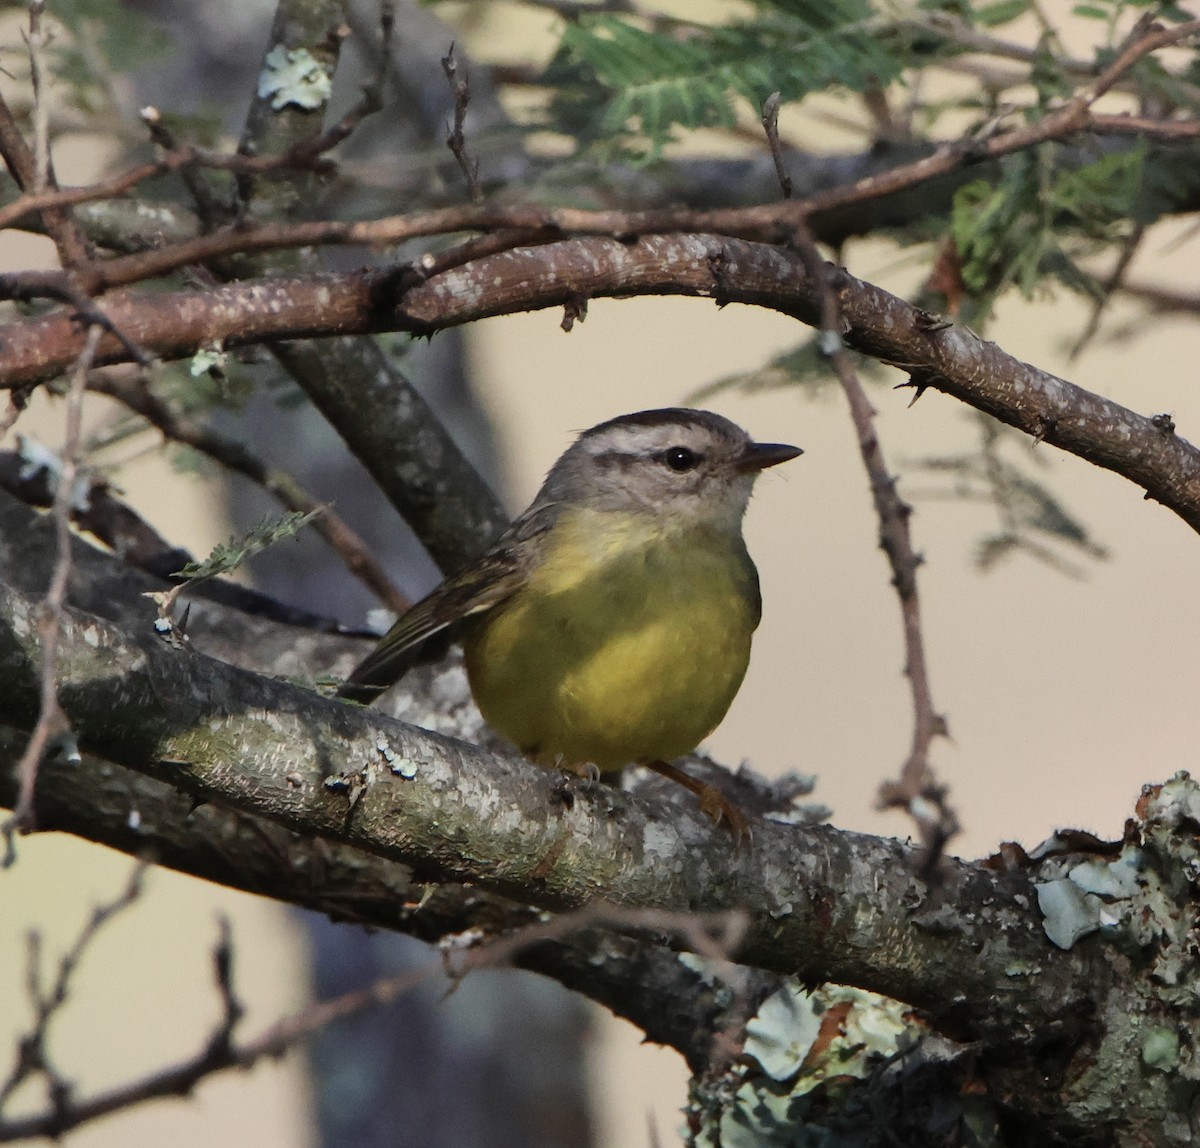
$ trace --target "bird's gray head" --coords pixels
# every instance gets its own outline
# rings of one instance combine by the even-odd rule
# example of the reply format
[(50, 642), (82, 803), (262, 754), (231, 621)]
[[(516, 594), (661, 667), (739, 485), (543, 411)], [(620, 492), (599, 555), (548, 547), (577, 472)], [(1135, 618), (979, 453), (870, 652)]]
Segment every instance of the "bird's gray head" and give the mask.
[(724, 417), (703, 410), (668, 408), (623, 415), (584, 431), (551, 469), (537, 502), (553, 502), (604, 510), (634, 510), (676, 516), (683, 522), (707, 521), (724, 528), (736, 528), (744, 512), (759, 471), (798, 456), (803, 451), (788, 445), (755, 443), (745, 431)]

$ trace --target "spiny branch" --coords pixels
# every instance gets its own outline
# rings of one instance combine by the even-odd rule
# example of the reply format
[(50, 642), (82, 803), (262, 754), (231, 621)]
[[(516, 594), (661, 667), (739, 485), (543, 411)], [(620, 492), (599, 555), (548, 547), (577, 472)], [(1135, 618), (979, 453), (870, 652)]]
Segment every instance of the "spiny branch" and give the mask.
[[(847, 398), (879, 523), (880, 545), (888, 557), (901, 610), (906, 655), (905, 670), (911, 685), (914, 719), (912, 745), (898, 781), (886, 783), (880, 788), (883, 805), (905, 807), (916, 823), (924, 848), (917, 867), (926, 876), (932, 875), (946, 843), (959, 829), (956, 817), (945, 801), (945, 790), (934, 783), (927, 755), (934, 736), (945, 733), (945, 720), (933, 707), (924, 646), (916, 573), (920, 560), (912, 547), (909, 523), (912, 508), (899, 497), (895, 478), (889, 473), (874, 423), (875, 412), (849, 357), (843, 338), (842, 308), (810, 230), (800, 221), (794, 233), (793, 240), (817, 296), (819, 308), (818, 348), (829, 360)], [(781, 162), (777, 126), (778, 92), (763, 107), (763, 125), (776, 165), (785, 199), (791, 190)]]
[(453, 127), (448, 129), (446, 142), (466, 180), (472, 201), (478, 205), (484, 198), (479, 178), (479, 162), (468, 154), (464, 131), (466, 114), (470, 99), (469, 79), (458, 77), (458, 66), (454, 56), (454, 45), (451, 44), (449, 51), (441, 61), (443, 70), (451, 87), (455, 99)]

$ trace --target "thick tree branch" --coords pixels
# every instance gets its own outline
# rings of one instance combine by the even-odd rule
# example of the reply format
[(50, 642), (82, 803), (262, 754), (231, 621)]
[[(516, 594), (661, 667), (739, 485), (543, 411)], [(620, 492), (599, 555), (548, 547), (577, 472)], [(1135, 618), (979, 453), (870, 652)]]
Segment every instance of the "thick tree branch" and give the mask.
[[(319, 898), (336, 893), (336, 905), (360, 918), (356, 872), (387, 871), (376, 905), (418, 930), (425, 920), (406, 887), (451, 872), (472, 877), (469, 911), (487, 913), (501, 888), (537, 906), (589, 904), (599, 890), (627, 905), (686, 912), (739, 907), (751, 913), (743, 960), (878, 988), (930, 1008), (933, 1027), (980, 1039), (973, 1063), (994, 1097), (1013, 1097), (1020, 1120), (1054, 1123), (1074, 1136), (1098, 1118), (1141, 1130), (1145, 1144), (1164, 1143), (1158, 1115), (1174, 1076), (1142, 1073), (1149, 1043), (1190, 1023), (1191, 995), (1172, 975), (1190, 962), (1191, 916), (1162, 911), (1194, 870), (1196, 788), (1185, 777), (1146, 792), (1123, 852), (1071, 834), (1035, 864), (1010, 847), (1010, 873), (948, 861), (943, 885), (931, 891), (911, 871), (912, 854), (897, 843), (835, 831), (762, 824), (750, 849), (737, 853), (694, 809), (664, 793), (639, 801), (601, 787), (574, 787), (568, 809), (553, 775), (152, 642), (131, 640), (93, 618), (68, 613), (62, 633), (63, 703), (86, 748), (79, 767), (48, 759), (39, 792), (39, 811), (70, 805), (63, 826), (135, 850), (149, 841), (214, 877), (249, 856), (244, 881), (274, 895)], [(650, 1034), (687, 1048), (694, 1069), (708, 1057), (705, 1030), (687, 1026), (691, 999), (705, 1025), (732, 1019), (653, 950), (589, 936), (567, 953), (552, 949), (539, 970), (636, 1014), (657, 1007), (627, 985), (664, 985), (672, 1006)], [(36, 707), (36, 643), (27, 621), (36, 599), (4, 593), (0, 613), (0, 722), (27, 728)], [(78, 553), (76, 587), (98, 610), (138, 623), (148, 613), (135, 585), (112, 580), (110, 557)], [(211, 626), (208, 633), (240, 658), (293, 657), (332, 643), (244, 620), (255, 638)], [(452, 664), (412, 683), (437, 705), (410, 695), (405, 704), (425, 722), (467, 729), (449, 695), (466, 697), (461, 671)], [(1126, 941), (1087, 934), (1045, 898), (1065, 887), (1099, 928), (1114, 911)], [(1084, 889), (1134, 879), (1143, 893), (1108, 908)], [(1167, 979), (1130, 975), (1129, 943)], [(15, 506), (23, 554), (40, 532), (19, 523), (30, 512)], [(1126, 1098), (1148, 1086), (1158, 1099), (1133, 1111)], [(325, 858), (347, 881), (337, 889), (326, 884)], [(111, 763), (126, 753), (145, 781)], [(189, 818), (186, 794), (210, 801)], [(86, 752), (99, 745), (110, 760), (92, 762)], [(243, 844), (253, 834), (266, 844), (257, 853)]]
[[(299, 835), (276, 824), (208, 804), (198, 807), (170, 786), (90, 755), (75, 764), (52, 758), (42, 770), (35, 806), (40, 829), (70, 833), (220, 884), (322, 912), (337, 921), (397, 931), (431, 943), (471, 929), (492, 937), (528, 927), (540, 918), (539, 910), (457, 885), (430, 886), (415, 880), (410, 867), (331, 840)], [(678, 1049), (696, 1072), (707, 1067), (714, 1035), (728, 1023), (728, 1006), (719, 987), (663, 946), (589, 927), (557, 940), (540, 941), (520, 948), (511, 959), (514, 966), (544, 975), (602, 1004), (642, 1029), (650, 1040)], [(26, 739), (22, 733), (0, 725), (0, 807), (16, 799), (12, 767)], [(775, 981), (765, 975), (750, 977), (758, 993)]]
[[(426, 334), (481, 318), (617, 295), (691, 295), (772, 308), (815, 326), (820, 322), (820, 298), (798, 255), (775, 247), (710, 236), (648, 236), (631, 243), (599, 238), (572, 240), (490, 256), (395, 292), (395, 273), (362, 273), (270, 280), (225, 286), (208, 292), (145, 296), (123, 292), (104, 299), (110, 318), (145, 347), (164, 358), (178, 357), (215, 342), (232, 345), (283, 337), (363, 331), (404, 330)], [(1200, 450), (1150, 418), (1014, 358), (961, 325), (950, 325), (839, 268), (830, 268), (829, 281), (839, 300), (847, 345), (908, 371), (915, 386), (943, 391), (1033, 436), (1125, 477), (1200, 531)], [(5, 356), (0, 369), (0, 387), (24, 386), (60, 374), (78, 355), (82, 337), (67, 314), (57, 313), (0, 327)], [(100, 360), (119, 361), (124, 353), (118, 341), (106, 335), (99, 352)]]
[(276, 356), (365, 467), (443, 571), (452, 572), (480, 553), (508, 522), (499, 501), (418, 392), (374, 340), (358, 336), (307, 342), (286, 341), (275, 345)]
[[(752, 847), (738, 851), (695, 807), (637, 799), (600, 785), (574, 787), (565, 806), (561, 778), (529, 765), (145, 639), (134, 639), (95, 618), (68, 614), (63, 628), (60, 698), (83, 747), (200, 798), (413, 865), (421, 879), (473, 881), (482, 888), (556, 910), (578, 908), (598, 895), (623, 906), (688, 911), (745, 910), (751, 920), (739, 959), (770, 970), (861, 985), (933, 1010), (942, 1025), (967, 1034), (1058, 1021), (1112, 977), (1104, 949), (1084, 944), (1068, 954), (1053, 952), (1033, 911), (1034, 891), (1027, 879), (948, 861), (943, 886), (932, 894), (911, 871), (911, 852), (899, 843), (835, 831), (758, 823)], [(31, 727), (37, 709), (36, 637), (28, 625), (37, 605), (23, 595), (0, 589), (0, 721), (22, 728)], [(1038, 978), (1011, 978), (1010, 968), (1036, 963)], [(989, 948), (989, 961), (978, 960), (978, 945)]]
[[(402, 371), (373, 340), (359, 336), (315, 342), (290, 341), (273, 344), (274, 355), (349, 446), (443, 571), (454, 571), (483, 549), (507, 522), (493, 494)], [(345, 4), (336, 0), (319, 3), (285, 1), (277, 9), (265, 69), (276, 52), (306, 52), (332, 76), (347, 27)], [(250, 106), (241, 151), (293, 153), (322, 139), (320, 109), (278, 105), (260, 92)], [(248, 213), (274, 221), (290, 219), (304, 211), (316, 190), (312, 178), (284, 184), (244, 181), (240, 188)], [(378, 106), (390, 65), (394, 13), (388, 4), (374, 12), (379, 34), (378, 67), (359, 105), (343, 124), (355, 125)], [(242, 259), (241, 274), (283, 273), (316, 267), (311, 254), (281, 251), (268, 258)]]
[[(40, 829), (65, 831), (221, 884), (310, 908), (338, 920), (396, 930), (430, 942), (472, 928), (493, 936), (529, 925), (539, 914), (528, 906), (449, 883), (435, 887), (417, 881), (410, 867), (325, 838), (296, 833), (270, 821), (193, 800), (166, 784), (86, 753), (77, 764), (51, 756), (40, 770), (34, 806)], [(514, 962), (585, 994), (641, 1027), (651, 1039), (677, 1048), (698, 1072), (707, 1064), (713, 1033), (725, 1028), (729, 1003), (718, 986), (658, 945), (590, 931), (558, 942), (541, 942), (520, 951)], [(343, 637), (307, 633), (205, 602), (195, 604), (189, 629), (194, 645), (260, 672), (310, 676), (342, 659), (349, 665), (363, 647)], [(130, 630), (147, 631), (154, 613), (144, 594), (162, 584), (124, 568), (118, 560), (76, 539), (71, 601)], [(438, 728), (478, 739), (481, 729), (460, 670), (452, 667), (418, 666), (386, 703)], [(55, 562), (53, 521), (0, 496), (0, 568), (5, 568), (6, 539), (19, 540), (22, 558), (18, 577), (31, 597), (48, 578)], [(17, 778), (11, 768), (28, 741), (26, 734), (0, 725), (0, 807), (13, 804)]]

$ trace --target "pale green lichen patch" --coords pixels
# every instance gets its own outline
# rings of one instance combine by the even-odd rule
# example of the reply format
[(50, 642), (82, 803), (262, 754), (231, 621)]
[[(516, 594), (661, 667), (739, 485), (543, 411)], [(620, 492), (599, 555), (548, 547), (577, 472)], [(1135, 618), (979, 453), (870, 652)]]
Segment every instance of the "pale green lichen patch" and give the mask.
[(1180, 1042), (1179, 1035), (1176, 1030), (1164, 1027), (1155, 1029), (1146, 1035), (1141, 1052), (1143, 1062), (1148, 1068), (1165, 1072), (1173, 1071), (1178, 1065)]
[(192, 357), (189, 363), (189, 372), (192, 377), (198, 377), (209, 374), (222, 374), (226, 366), (227, 358), (225, 351), (218, 346), (198, 350)]
[(1127, 846), (1115, 860), (1106, 862), (1096, 859), (1084, 862), (1071, 869), (1068, 875), (1070, 880), (1086, 892), (1102, 897), (1121, 899), (1134, 897), (1141, 887), (1140, 876), (1143, 864), (1142, 850)]
[(259, 76), (257, 91), (259, 98), (270, 99), (272, 108), (278, 111), (290, 105), (306, 110), (313, 110), (322, 107), (330, 97), (332, 86), (331, 75), (307, 49), (288, 49), (278, 44), (266, 56), (263, 69)]
[(758, 1013), (747, 1025), (746, 1054), (753, 1057), (764, 1071), (775, 1080), (784, 1081), (798, 1073), (819, 1032), (820, 1016), (825, 1010), (811, 995), (797, 988), (787, 988), (772, 994), (763, 1004)]
[(766, 999), (747, 1027), (743, 1061), (731, 1070), (731, 1079), (721, 1089), (726, 1098), (717, 1117), (705, 1123), (691, 1142), (705, 1148), (761, 1148), (797, 1144), (797, 1131), (802, 1126), (809, 1095), (823, 1085), (854, 1078), (865, 1080), (898, 1053), (912, 1047), (923, 1030), (903, 1003), (848, 986), (826, 985), (810, 992), (791, 981)]
[(1060, 948), (1069, 949), (1084, 937), (1099, 930), (1142, 947), (1160, 945), (1156, 975), (1165, 984), (1176, 984), (1183, 970), (1172, 942), (1181, 937), (1180, 890), (1200, 882), (1200, 789), (1186, 772), (1181, 772), (1146, 797), (1142, 809), (1141, 839), (1128, 841), (1115, 857), (1095, 856), (1058, 870), (1061, 876), (1037, 884), (1038, 901), (1047, 937)]
[(1061, 949), (1070, 949), (1079, 939), (1101, 928), (1104, 902), (1094, 894), (1086, 892), (1068, 878), (1038, 884), (1037, 889), (1039, 908), (1043, 916), (1043, 927), (1048, 938)]

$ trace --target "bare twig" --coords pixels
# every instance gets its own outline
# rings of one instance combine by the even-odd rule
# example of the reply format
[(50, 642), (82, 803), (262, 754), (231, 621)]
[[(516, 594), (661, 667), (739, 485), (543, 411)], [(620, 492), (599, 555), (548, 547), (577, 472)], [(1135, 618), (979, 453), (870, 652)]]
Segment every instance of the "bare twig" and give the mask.
[(443, 69), (453, 92), (455, 101), (453, 126), (448, 128), (446, 143), (454, 156), (466, 180), (472, 201), (477, 204), (483, 201), (483, 193), (479, 178), (479, 162), (469, 156), (464, 135), (465, 118), (470, 98), (468, 77), (458, 78), (458, 66), (454, 56), (454, 44), (450, 45), (448, 53), (441, 61)]
[(793, 192), (793, 183), (786, 171), (778, 129), (778, 120), (781, 101), (781, 92), (775, 91), (765, 101), (762, 110), (761, 121), (769, 146), (784, 200), (791, 199)]
[(442, 973), (440, 964), (433, 963), (379, 981), (365, 989), (353, 991), (309, 1007), (271, 1026), (261, 1036), (240, 1045), (218, 1039), (228, 1020), (228, 1012), (222, 1021), (222, 1026), (201, 1051), (186, 1060), (89, 1098), (33, 1115), (0, 1123), (0, 1144), (48, 1136), (55, 1137), (97, 1119), (157, 1099), (186, 1096), (205, 1078), (229, 1069), (247, 1069), (264, 1059), (275, 1059), (296, 1043), (338, 1020), (373, 1006), (383, 1006)]
[(1145, 224), (1139, 222), (1122, 245), (1120, 255), (1115, 266), (1100, 287), (1100, 294), (1093, 302), (1087, 323), (1079, 337), (1069, 351), (1068, 358), (1072, 360), (1076, 359), (1098, 331), (1103, 314), (1114, 294), (1121, 285), (1125, 275), (1144, 238), (1146, 229)]
[(844, 348), (830, 356), (848, 401), (858, 437), (860, 452), (868, 473), (880, 529), (880, 545), (888, 557), (901, 610), (906, 655), (905, 672), (910, 681), (914, 718), (912, 744), (897, 781), (883, 784), (879, 794), (883, 806), (904, 806), (917, 823), (925, 847), (919, 868), (931, 872), (945, 845), (959, 828), (955, 814), (945, 802), (945, 789), (935, 783), (928, 759), (933, 738), (946, 735), (946, 721), (933, 705), (924, 645), (916, 571), (922, 560), (913, 549), (909, 525), (912, 509), (898, 494), (895, 478), (888, 471), (874, 424), (875, 412)]
[[(19, 129), (8, 105), (0, 94), (0, 153), (21, 190), (37, 194), (56, 187), (48, 140), (48, 112), (42, 87), (41, 50), (44, 38), (41, 28), (41, 17), (45, 0), (30, 0), (30, 32), (27, 36), (34, 82), (34, 115), (35, 149), (31, 149)], [(94, 251), (86, 236), (65, 207), (57, 206), (43, 211), (43, 221), (56, 246), (61, 264), (68, 269), (94, 259)]]
[(1159, 284), (1124, 282), (1117, 287), (1124, 295), (1144, 302), (1156, 311), (1167, 313), (1174, 312), (1191, 315), (1200, 314), (1200, 293)]
[[(480, 929), (447, 938), (441, 946), (442, 959), (379, 981), (370, 986), (312, 1005), (275, 1024), (254, 1039), (238, 1045), (232, 1038), (244, 1012), (231, 983), (233, 956), (228, 924), (222, 918), (220, 939), (213, 955), (217, 985), (222, 1004), (222, 1017), (201, 1050), (189, 1059), (85, 1100), (75, 1101), (64, 1086), (47, 1111), (0, 1123), (0, 1143), (46, 1136), (58, 1136), (97, 1118), (159, 1098), (187, 1095), (202, 1079), (228, 1069), (247, 1069), (263, 1058), (273, 1058), (329, 1024), (370, 1007), (383, 1006), (438, 976), (448, 976), (454, 984), (472, 970), (506, 965), (527, 949), (595, 927), (678, 936), (695, 953), (716, 962), (733, 960), (748, 919), (740, 912), (708, 914), (626, 909), (598, 904), (520, 929), (490, 942)], [(115, 909), (109, 908), (88, 929), (88, 939)], [(36, 1051), (45, 1058), (41, 1046), (46, 1026), (42, 1022)], [(0, 1091), (0, 1103), (19, 1081)], [(77, 944), (73, 964), (85, 947)], [(33, 1069), (23, 1070), (22, 1081)]]
[(236, 1027), (244, 1015), (245, 1008), (237, 996), (233, 981), (234, 956), (231, 927), (228, 918), (222, 914), (218, 917), (219, 938), (213, 953), (214, 976), (222, 1006), (221, 1019), (209, 1040), (206, 1055), (219, 1059), (226, 1058), (233, 1048), (233, 1038)]
[(1130, 114), (1103, 114), (1091, 113), (1088, 118), (1088, 130), (1100, 135), (1131, 135), (1164, 141), (1188, 140), (1200, 137), (1200, 120), (1174, 120)]
[(83, 203), (114, 198), (147, 180), (166, 173), (183, 162), (172, 157), (165, 157), (160, 161), (140, 165), (108, 179), (84, 186), (53, 190), (37, 194), (27, 193), (0, 208), (0, 229), (9, 227), (31, 213)]
[[(919, 868), (931, 874), (944, 846), (958, 829), (956, 817), (944, 802), (944, 791), (933, 783), (927, 756), (933, 737), (945, 733), (945, 721), (933, 708), (924, 649), (916, 575), (920, 560), (912, 548), (909, 524), (912, 508), (898, 496), (895, 478), (889, 474), (874, 424), (874, 412), (842, 339), (843, 321), (840, 304), (810, 230), (801, 219), (794, 228), (793, 241), (817, 293), (820, 309), (818, 347), (831, 362), (848, 402), (880, 525), (880, 546), (887, 554), (900, 603), (906, 653), (905, 671), (911, 684), (914, 716), (913, 741), (898, 782), (889, 782), (881, 788), (881, 802), (886, 806), (904, 805), (917, 823), (925, 847)], [(780, 161), (777, 122), (777, 100), (772, 96), (764, 107), (763, 125), (775, 162), (785, 198), (791, 189)]]
[[(0, 208), (0, 227), (8, 227), (30, 213), (116, 197), (151, 179), (191, 168), (206, 168), (240, 174), (283, 178), (294, 171), (311, 171), (321, 174), (332, 170), (332, 161), (321, 162), (320, 157), (347, 137), (366, 113), (367, 101), (363, 101), (318, 137), (302, 141), (280, 153), (260, 156), (220, 153), (192, 145), (177, 144), (154, 162), (144, 163), (108, 179), (84, 186), (47, 191), (39, 194), (28, 193)], [(156, 109), (146, 109), (146, 113), (157, 116)], [(160, 136), (164, 142), (172, 137)]]
[[(69, 950), (61, 958), (53, 985), (47, 992), (42, 989), (40, 934), (31, 931), (28, 939), (29, 955), (27, 987), (34, 1020), (32, 1027), (18, 1039), (14, 1064), (8, 1076), (0, 1085), (0, 1111), (8, 1099), (25, 1080), (38, 1073), (46, 1077), (53, 1116), (70, 1107), (70, 1086), (53, 1066), (47, 1047), (49, 1028), (54, 1016), (67, 1002), (73, 975), (94, 938), (111, 919), (130, 906), (140, 897), (146, 864), (139, 861), (135, 865), (124, 890), (115, 900), (96, 907)], [(5, 1125), (0, 1121), (0, 1140)]]
[(119, 369), (93, 371), (89, 378), (89, 389), (116, 399), (160, 430), (167, 439), (187, 445), (213, 459), (231, 471), (241, 474), (270, 492), (289, 510), (308, 514), (323, 508), (312, 524), (354, 576), (361, 580), (391, 610), (402, 613), (411, 603), (393, 582), (359, 535), (333, 509), (311, 496), (291, 474), (268, 465), (242, 444), (219, 434), (175, 412), (166, 402), (154, 395), (141, 377)]
[[(208, 168), (204, 165), (194, 164), (182, 164), (179, 168), (183, 184), (190, 194), (206, 230), (231, 220), (236, 215), (231, 195), (222, 195)], [(140, 116), (154, 144), (168, 155), (179, 155), (181, 150), (172, 132), (155, 106), (146, 106), (141, 109)]]
[(23, 390), (15, 389), (8, 396), (5, 412), (0, 417), (0, 442), (2, 442), (17, 421), (28, 404), (28, 392)]
[(44, 76), (42, 62), (43, 51), (46, 45), (46, 35), (41, 20), (45, 7), (45, 0), (29, 0), (28, 6), (29, 20), (29, 30), (25, 37), (30, 64), (30, 76), (33, 110), (34, 159), (33, 192), (40, 193), (52, 185), (49, 143), (49, 100), (43, 84)]
[[(980, 53), (1032, 64), (1039, 61), (1039, 49), (988, 35), (969, 25), (961, 18), (938, 12), (930, 13), (929, 18), (913, 22), (914, 29), (926, 32), (931, 31), (953, 43)], [(1071, 58), (1056, 54), (1054, 61), (1056, 68), (1066, 73), (1082, 77), (1090, 77), (1098, 74), (1094, 61), (1078, 58)], [(1026, 75), (1023, 82), (1029, 82)]]
[(40, 715), (26, 750), (17, 766), (20, 779), (19, 796), (11, 819), (4, 827), (5, 836), (10, 836), (14, 830), (27, 833), (35, 829), (34, 792), (39, 763), (52, 742), (62, 738), (70, 755), (77, 756), (79, 751), (72, 743), (70, 727), (60, 707), (57, 694), (58, 642), (60, 621), (71, 570), (71, 512), (76, 490), (82, 423), (82, 408), (87, 376), (104, 331), (98, 324), (88, 328), (85, 346), (74, 367), (68, 393), (61, 470), (52, 511), (56, 528), (58, 556), (53, 577), (44, 599), (39, 626), (42, 654)]
[[(946, 790), (934, 781), (928, 758), (933, 738), (947, 734), (945, 717), (937, 712), (932, 700), (924, 642), (916, 572), (922, 560), (913, 549), (910, 530), (911, 506), (899, 496), (895, 477), (889, 472), (874, 425), (875, 412), (839, 336), (835, 348), (828, 339), (821, 348), (828, 354), (848, 402), (879, 523), (880, 545), (888, 558), (901, 612), (905, 651), (905, 674), (909, 678), (914, 716), (911, 749), (901, 768), (899, 780), (882, 784), (879, 798), (884, 807), (903, 806), (915, 820), (925, 849), (917, 865), (921, 872), (931, 875), (947, 842), (959, 831), (957, 817), (946, 801)], [(834, 291), (825, 289), (830, 309), (838, 308)], [(831, 329), (825, 320), (822, 335)]]
[[(900, 606), (905, 648), (905, 673), (910, 683), (914, 719), (911, 749), (901, 768), (899, 779), (882, 784), (879, 797), (883, 807), (905, 807), (916, 823), (925, 849), (917, 864), (921, 872), (931, 875), (947, 842), (959, 831), (957, 817), (946, 802), (946, 790), (935, 782), (929, 763), (929, 751), (934, 738), (947, 735), (946, 721), (933, 705), (925, 651), (916, 571), (923, 560), (913, 549), (910, 530), (911, 506), (898, 495), (896, 478), (889, 472), (874, 424), (875, 411), (838, 335), (836, 347), (828, 339), (821, 347), (830, 359), (848, 402), (879, 523), (880, 546), (887, 556)], [(835, 292), (825, 289), (828, 308), (838, 310)], [(829, 330), (826, 320), (822, 334)]]
[(1106, 93), (1141, 59), (1159, 49), (1188, 39), (1200, 33), (1200, 20), (1189, 21), (1171, 28), (1165, 28), (1142, 19), (1115, 60), (1100, 74), (1091, 88), (1040, 119), (984, 139), (946, 144), (926, 158), (859, 181), (848, 187), (836, 188), (795, 204), (811, 216), (835, 207), (842, 208), (915, 186), (935, 176), (946, 174), (968, 162), (995, 158), (1025, 150), (1039, 143), (1062, 139), (1081, 132), (1106, 127), (1111, 129), (1125, 117), (1096, 117), (1091, 110), (1093, 104)]

